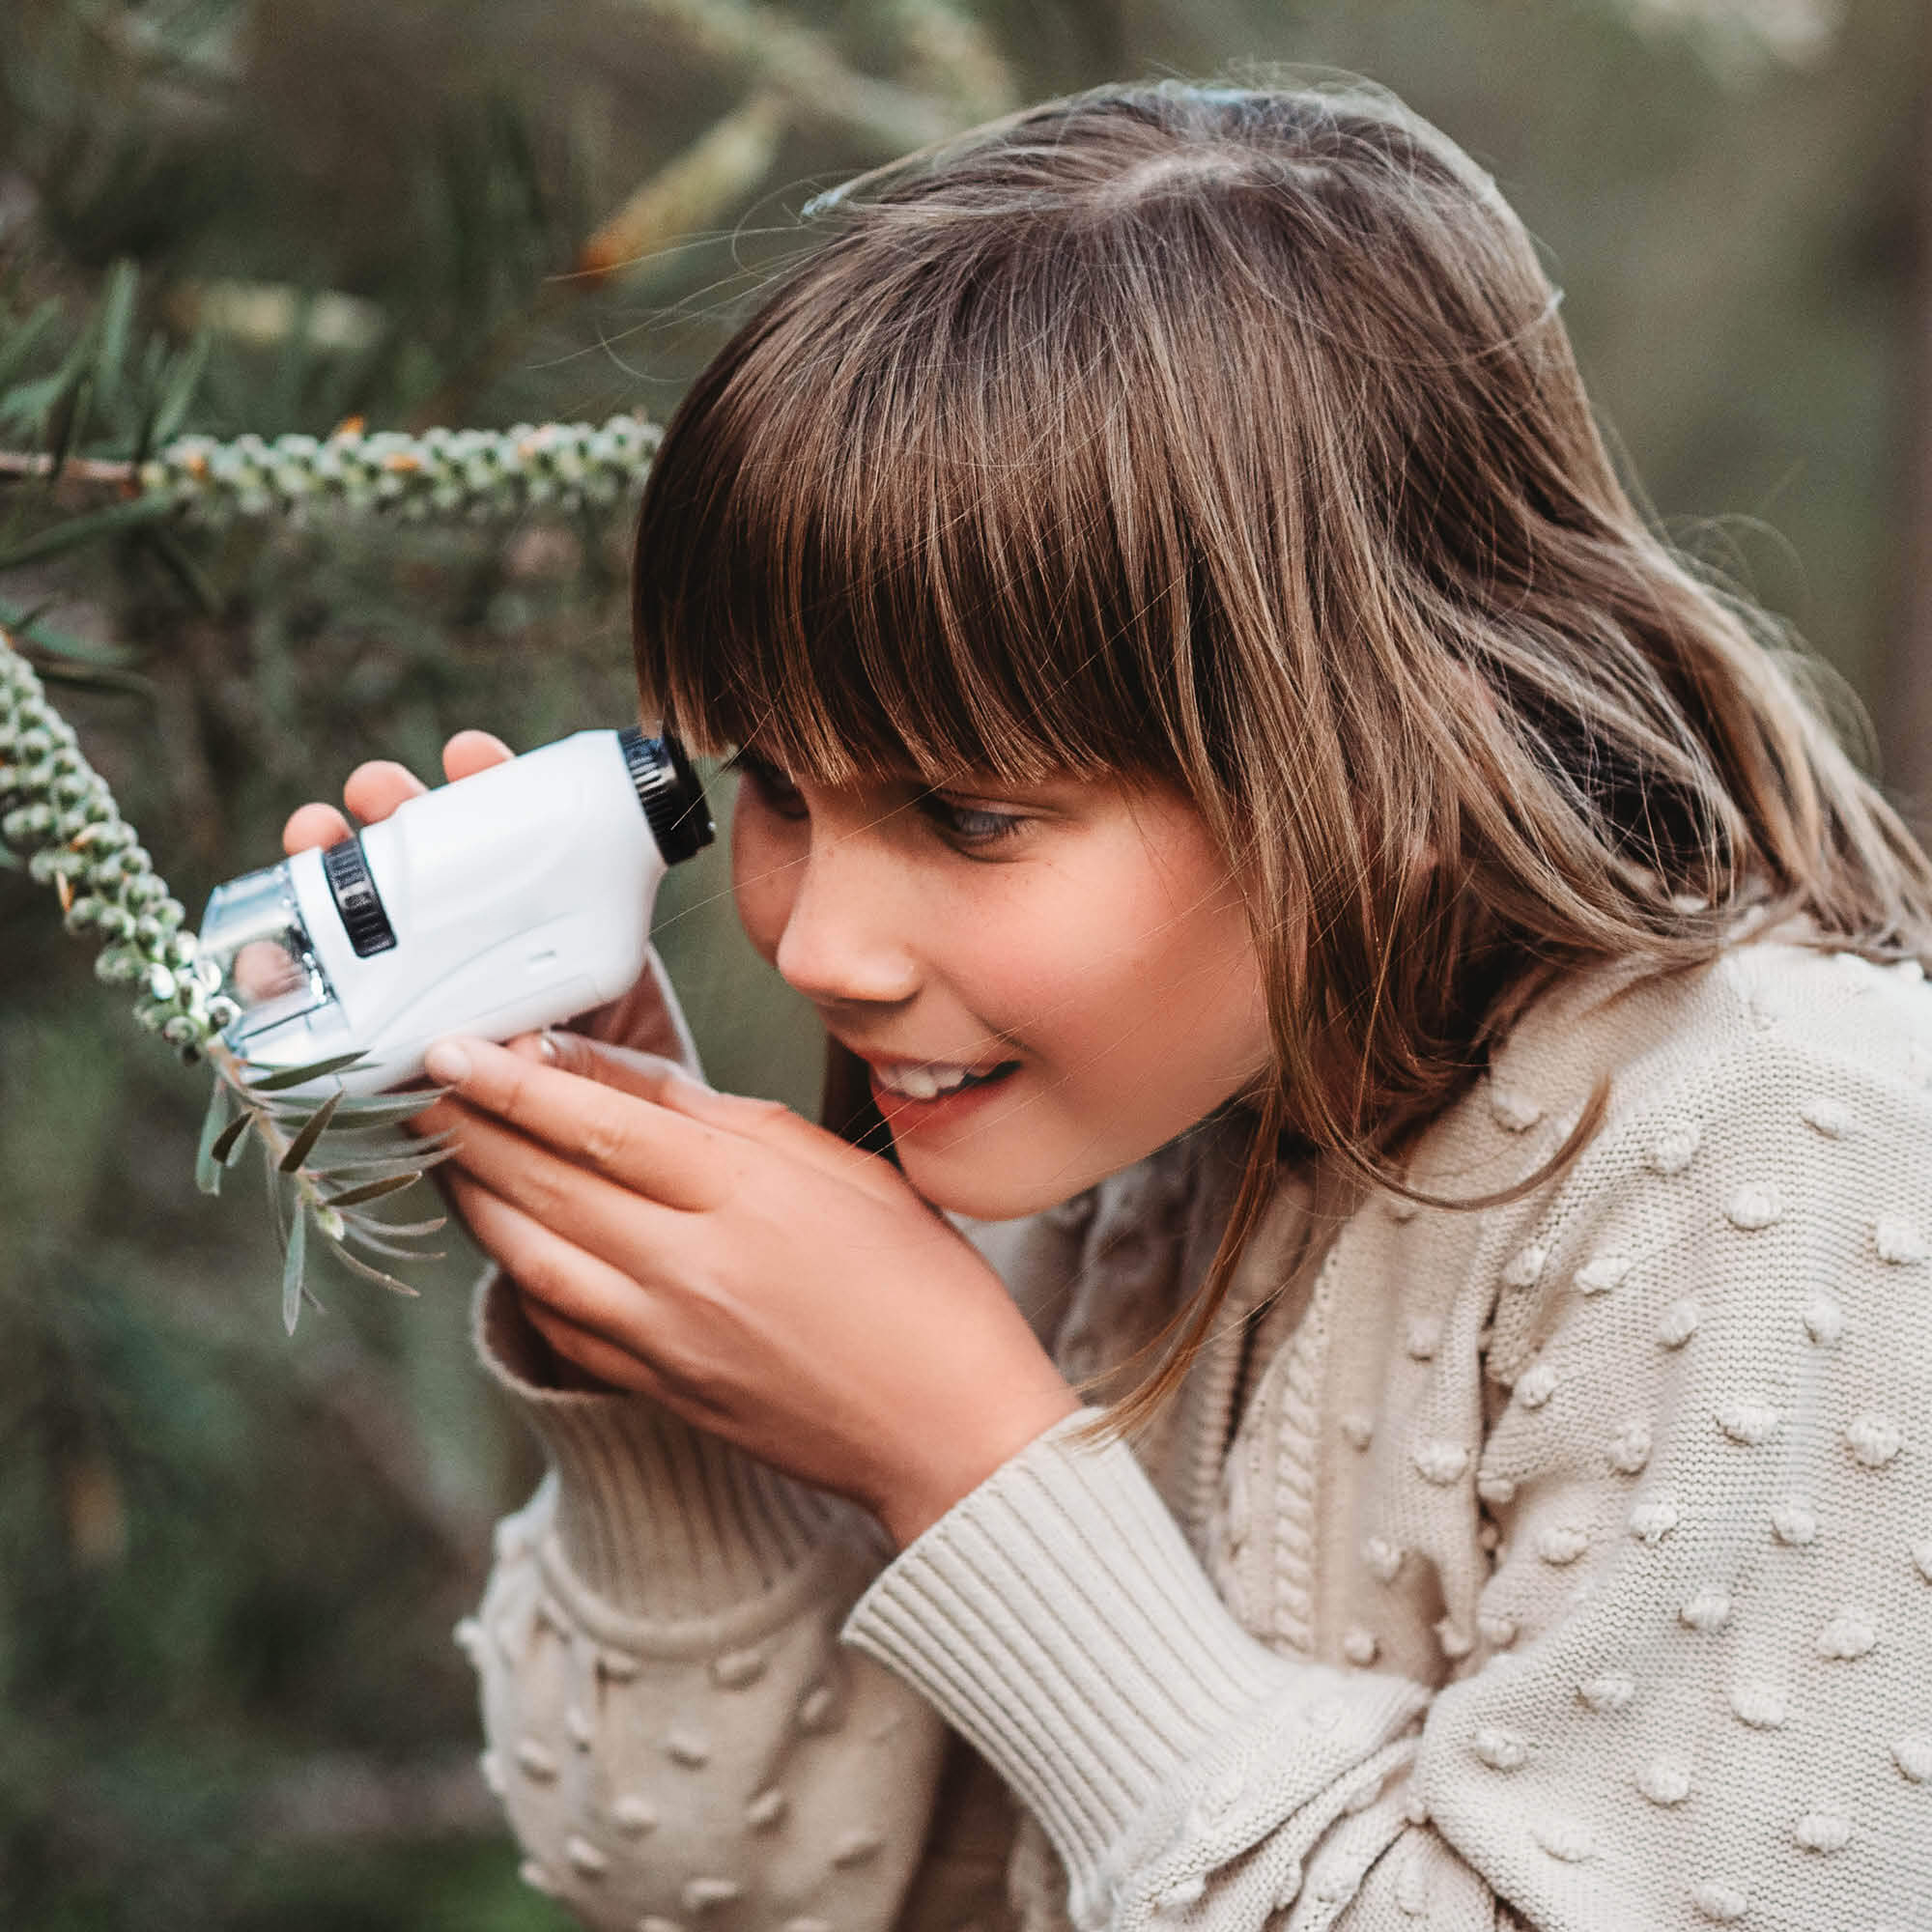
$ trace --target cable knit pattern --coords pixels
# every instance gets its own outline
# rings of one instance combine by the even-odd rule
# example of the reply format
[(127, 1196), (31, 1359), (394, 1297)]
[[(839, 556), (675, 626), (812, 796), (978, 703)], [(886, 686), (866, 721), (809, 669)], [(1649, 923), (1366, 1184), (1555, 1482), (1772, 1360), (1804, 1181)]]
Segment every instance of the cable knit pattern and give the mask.
[[(1775, 942), (1734, 948), (1715, 969), (1634, 989), (1614, 970), (1557, 987), (1518, 1026), (1484, 1081), (1417, 1143), (1410, 1177), (1425, 1192), (1486, 1193), (1535, 1171), (1571, 1129), (1599, 1071), (1613, 1074), (1610, 1117), (1567, 1175), (1505, 1208), (1460, 1215), (1387, 1199), (1331, 1201), (1293, 1176), (1170, 1422), (1148, 1442), (1082, 1452), (1049, 1430), (891, 1561), (848, 1512), (614, 1397), (588, 1451), (556, 1422), (558, 1400), (497, 1366), (546, 1439), (554, 1472), (509, 1526), (470, 1645), (483, 1668), (491, 1768), (539, 1870), (587, 1923), (668, 1932), (997, 1929), (988, 1867), (1003, 1861), (1025, 1932), (1182, 1923), (1198, 1932), (1502, 1932), (1896, 1931), (1932, 1924), (1932, 1020), (1920, 975)], [(1053, 1213), (982, 1239), (1064, 1364), (1103, 1371), (1199, 1279), (1227, 1173), (1183, 1143)], [(935, 1779), (963, 1753), (997, 1770), (1019, 1808), (934, 1801)]]

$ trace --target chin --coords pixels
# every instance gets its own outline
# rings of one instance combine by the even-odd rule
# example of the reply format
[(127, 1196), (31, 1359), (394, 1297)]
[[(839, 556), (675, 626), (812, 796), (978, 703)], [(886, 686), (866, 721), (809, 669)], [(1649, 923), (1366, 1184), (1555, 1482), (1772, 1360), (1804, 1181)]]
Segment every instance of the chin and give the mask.
[(923, 1199), (935, 1208), (978, 1221), (997, 1222), (1020, 1219), (1055, 1207), (1087, 1189), (1115, 1169), (1098, 1172), (1068, 1166), (1032, 1178), (1011, 1168), (972, 1170), (979, 1164), (923, 1157), (916, 1151), (900, 1150), (900, 1165), (906, 1179)]

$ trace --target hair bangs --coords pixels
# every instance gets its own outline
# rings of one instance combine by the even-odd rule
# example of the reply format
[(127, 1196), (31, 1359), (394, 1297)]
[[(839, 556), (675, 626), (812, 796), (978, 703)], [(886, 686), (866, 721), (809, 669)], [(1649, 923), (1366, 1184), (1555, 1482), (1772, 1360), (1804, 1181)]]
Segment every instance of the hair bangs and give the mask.
[[(1175, 716), (1156, 598), (1129, 595), (1113, 504), (1117, 494), (1091, 412), (1094, 346), (1068, 329), (1062, 287), (1028, 270), (1026, 239), (1009, 234), (925, 260), (888, 232), (848, 235), (803, 267), (700, 378), (668, 426), (639, 512), (634, 579), (634, 639), (640, 695), (692, 748), (707, 754), (749, 743), (795, 774), (832, 784), (890, 773), (939, 784), (975, 771), (1018, 784), (1059, 774), (1177, 777), (1182, 761), (1163, 720)], [(1082, 384), (1065, 380), (1084, 360)]]

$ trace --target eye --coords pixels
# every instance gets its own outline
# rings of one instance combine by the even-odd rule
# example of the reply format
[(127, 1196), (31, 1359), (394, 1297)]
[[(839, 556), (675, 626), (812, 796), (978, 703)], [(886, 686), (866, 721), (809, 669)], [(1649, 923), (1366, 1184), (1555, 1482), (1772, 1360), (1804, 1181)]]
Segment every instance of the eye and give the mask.
[(955, 845), (968, 849), (983, 849), (1018, 835), (1031, 822), (1027, 814), (1000, 811), (984, 807), (960, 805), (935, 794), (928, 794), (920, 801), (920, 809)]
[(784, 819), (799, 820), (808, 816), (808, 809), (803, 798), (789, 778), (777, 767), (753, 753), (741, 749), (724, 761), (722, 770), (737, 773), (762, 808)]

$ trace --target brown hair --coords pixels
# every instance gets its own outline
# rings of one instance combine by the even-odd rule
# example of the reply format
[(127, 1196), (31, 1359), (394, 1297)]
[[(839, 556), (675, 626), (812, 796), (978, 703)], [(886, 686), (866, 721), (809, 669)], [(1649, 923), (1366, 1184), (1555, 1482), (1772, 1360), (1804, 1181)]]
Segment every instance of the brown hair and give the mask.
[[(825, 783), (908, 769), (936, 784), (977, 768), (1018, 782), (1064, 771), (1169, 781), (1189, 794), (1241, 879), (1268, 990), (1276, 1072), (1251, 1103), (1253, 1147), (1220, 1251), (1159, 1370), (1109, 1417), (1120, 1432), (1142, 1423), (1179, 1383), (1209, 1326), (1284, 1155), (1321, 1154), (1400, 1192), (1399, 1151), (1481, 1073), (1491, 1047), (1558, 974), (1620, 958), (1658, 975), (1708, 964), (1754, 908), (1760, 929), (1802, 911), (1833, 947), (1932, 966), (1932, 865), (1827, 725), (1818, 670), (1771, 620), (1671, 550), (1633, 504), (1606, 456), (1533, 243), (1490, 179), (1439, 131), (1367, 83), (1227, 88), (1165, 82), (1106, 87), (1030, 109), (863, 178), (835, 198), (825, 232), (696, 382), (669, 424), (639, 513), (635, 647), (643, 700), (703, 752), (745, 742)], [(1603, 1122), (1603, 1085), (1562, 1149), (1519, 1187), (1449, 1206), (1512, 1201), (1563, 1170)]]

